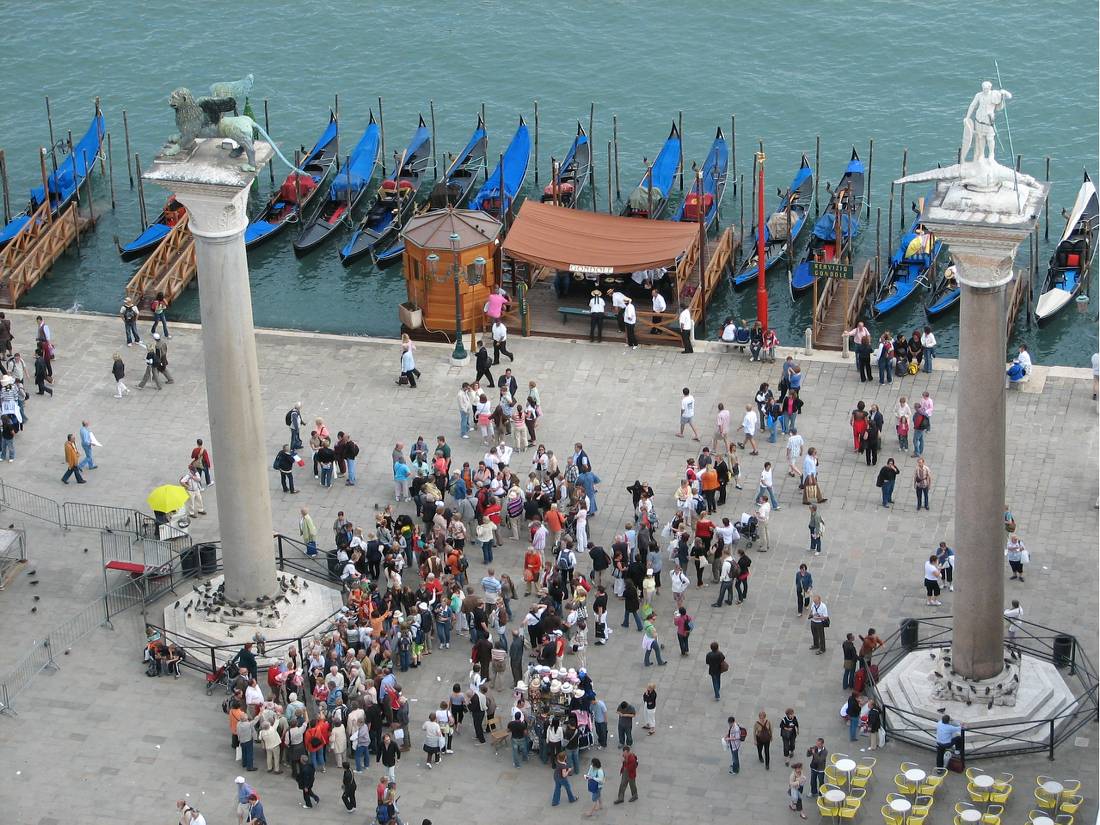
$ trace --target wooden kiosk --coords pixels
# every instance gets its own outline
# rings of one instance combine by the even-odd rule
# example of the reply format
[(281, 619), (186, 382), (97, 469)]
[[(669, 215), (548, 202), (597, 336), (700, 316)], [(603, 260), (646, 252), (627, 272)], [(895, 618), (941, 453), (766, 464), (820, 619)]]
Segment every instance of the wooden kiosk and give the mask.
[(403, 267), (408, 299), (399, 309), (403, 325), (411, 331), (418, 330), (434, 338), (440, 335), (452, 340), (458, 327), (473, 334), (483, 323), (483, 308), (490, 293), (499, 286), (498, 254), (501, 223), (484, 212), (449, 208), (418, 215), (409, 220), (401, 234), (404, 242)]

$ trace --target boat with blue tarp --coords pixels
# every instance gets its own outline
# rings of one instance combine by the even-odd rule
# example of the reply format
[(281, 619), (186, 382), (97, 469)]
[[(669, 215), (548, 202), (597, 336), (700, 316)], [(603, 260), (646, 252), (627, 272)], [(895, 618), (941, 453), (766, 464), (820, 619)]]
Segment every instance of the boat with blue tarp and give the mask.
[(655, 219), (660, 218), (666, 209), (671, 188), (680, 164), (681, 138), (677, 124), (673, 122), (669, 135), (653, 163), (643, 175), (638, 185), (630, 194), (620, 213), (623, 217), (651, 218)]
[(1036, 323), (1042, 324), (1059, 312), (1075, 299), (1087, 286), (1096, 252), (1098, 225), (1098, 200), (1097, 191), (1089, 175), (1085, 171), (1083, 182), (1079, 190), (1072, 211), (1066, 214), (1067, 224), (1050, 260), (1043, 286), (1034, 310)]
[(551, 180), (545, 187), (541, 198), (542, 202), (554, 202), (555, 198), (558, 204), (570, 208), (575, 208), (584, 189), (588, 186), (591, 174), (592, 156), (591, 143), (581, 123), (578, 122), (576, 135), (565, 157), (558, 165), (557, 180)]
[(700, 195), (698, 183), (695, 181), (674, 215), (673, 220), (677, 221), (698, 222), (702, 211), (704, 225), (708, 231), (717, 218), (725, 189), (730, 151), (722, 130), (719, 126), (702, 168), (702, 191)]
[(877, 289), (870, 311), (872, 318), (878, 318), (896, 309), (909, 299), (920, 286), (931, 291), (935, 278), (936, 262), (944, 248), (943, 242), (925, 229), (920, 221), (920, 207), (909, 231), (902, 235), (898, 247), (891, 256), (889, 267)]
[(498, 219), (510, 212), (525, 178), (530, 160), (531, 146), (531, 136), (524, 119), (520, 117), (519, 124), (513, 137), (498, 163), (469, 205), (470, 210), (481, 210)]
[[(808, 207), (812, 198), (814, 181), (812, 167), (803, 153), (800, 167), (786, 192), (779, 191), (780, 199), (778, 206), (765, 223), (765, 272), (786, 258), (788, 248), (793, 250), (807, 224)], [(758, 278), (758, 262), (756, 245), (745, 251), (749, 253), (732, 278), (733, 288), (740, 289)], [(752, 234), (756, 236), (755, 227)]]

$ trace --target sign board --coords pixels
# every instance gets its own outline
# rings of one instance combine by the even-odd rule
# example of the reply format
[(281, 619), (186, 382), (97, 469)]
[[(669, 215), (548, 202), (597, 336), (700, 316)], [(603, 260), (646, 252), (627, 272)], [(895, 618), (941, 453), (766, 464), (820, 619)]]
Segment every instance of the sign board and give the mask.
[(614, 274), (614, 267), (591, 266), (574, 264), (569, 265), (569, 272), (584, 274)]
[(846, 264), (835, 262), (810, 262), (811, 274), (817, 278), (830, 278), (846, 280), (852, 280), (854, 276), (854, 266), (850, 264)]

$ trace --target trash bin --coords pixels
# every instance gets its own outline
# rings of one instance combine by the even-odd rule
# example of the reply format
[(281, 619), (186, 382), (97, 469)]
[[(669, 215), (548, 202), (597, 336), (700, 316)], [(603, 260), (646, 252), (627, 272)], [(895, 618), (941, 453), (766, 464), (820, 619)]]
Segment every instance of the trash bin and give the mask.
[(196, 545), (194, 549), (198, 552), (200, 571), (202, 575), (209, 575), (215, 573), (217, 569), (217, 544), (208, 542)]
[(919, 624), (917, 620), (912, 618), (905, 618), (900, 623), (900, 639), (902, 648), (907, 651), (911, 651), (916, 649), (918, 645), (919, 633)]
[(186, 548), (181, 552), (180, 557), (181, 571), (184, 577), (191, 577), (199, 574), (200, 564), (199, 555), (195, 546), (191, 546)]
[(1056, 667), (1068, 667), (1071, 665), (1073, 658), (1074, 637), (1067, 635), (1061, 634), (1055, 636), (1053, 640), (1053, 662)]

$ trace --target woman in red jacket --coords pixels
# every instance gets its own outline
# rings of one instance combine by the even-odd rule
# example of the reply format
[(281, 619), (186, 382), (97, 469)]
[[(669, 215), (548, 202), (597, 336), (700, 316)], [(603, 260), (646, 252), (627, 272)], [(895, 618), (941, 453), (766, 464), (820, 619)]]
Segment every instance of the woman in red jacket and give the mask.
[(311, 722), (305, 733), (304, 742), (307, 753), (314, 767), (325, 772), (325, 751), (329, 741), (331, 726), (324, 717), (320, 716)]

